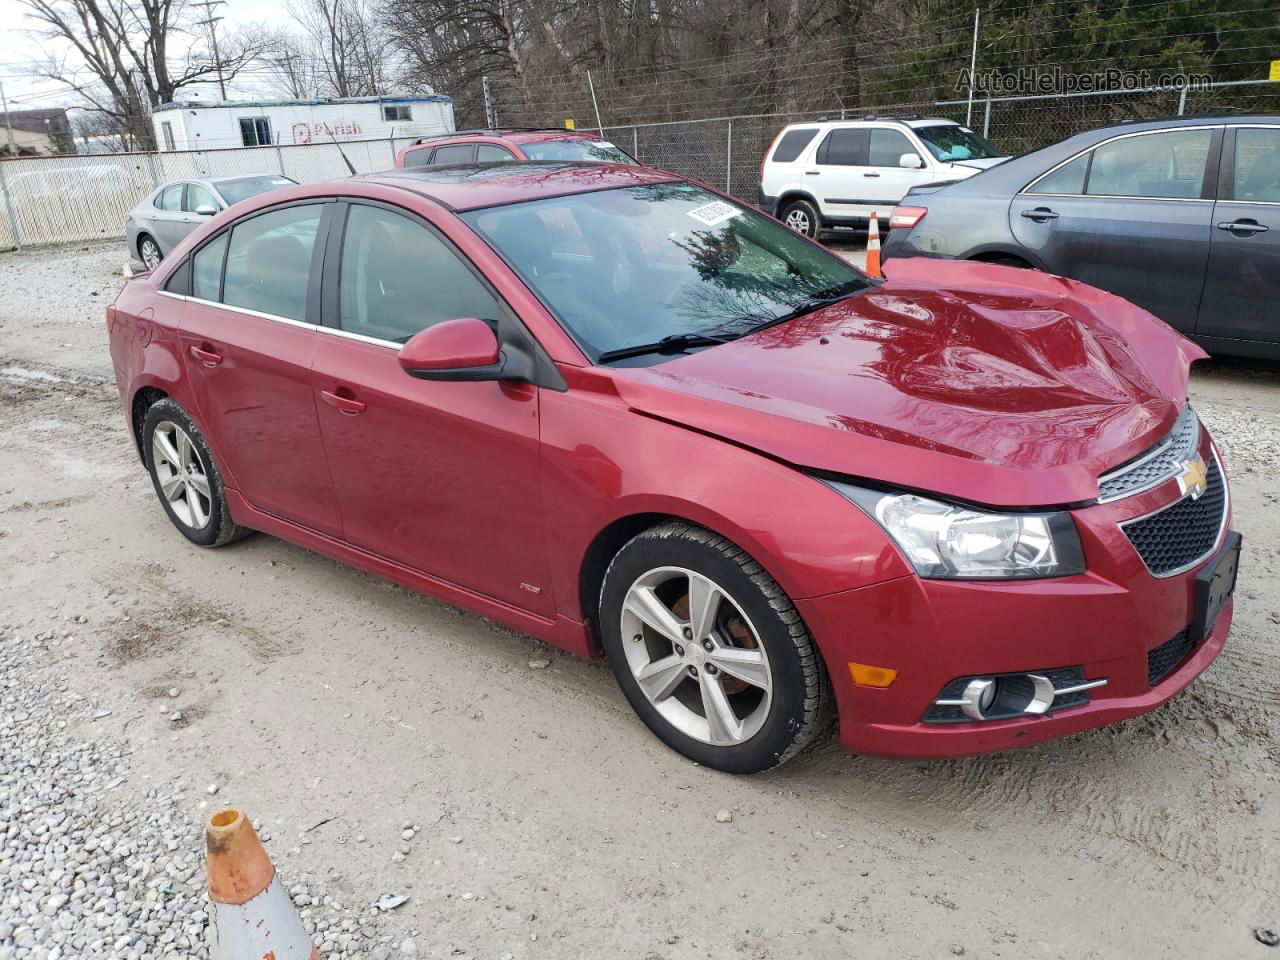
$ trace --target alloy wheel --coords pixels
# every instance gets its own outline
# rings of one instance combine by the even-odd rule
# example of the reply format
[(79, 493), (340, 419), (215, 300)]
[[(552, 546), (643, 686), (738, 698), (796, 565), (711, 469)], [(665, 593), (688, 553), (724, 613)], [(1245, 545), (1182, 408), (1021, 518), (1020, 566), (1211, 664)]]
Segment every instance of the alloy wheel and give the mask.
[(621, 611), (621, 629), (627, 664), (645, 697), (669, 723), (691, 738), (717, 746), (731, 746), (745, 742), (759, 732), (768, 716), (774, 688), (768, 656), (754, 626), (733, 597), (715, 581), (694, 571), (677, 567), (660, 567), (643, 574), (629, 587)]
[(797, 232), (807, 236), (811, 230), (811, 226), (810, 219), (807, 214), (803, 209), (793, 209), (787, 215), (785, 221), (786, 225)]
[(152, 270), (156, 268), (162, 260), (162, 256), (157, 244), (149, 238), (145, 238), (140, 245), (140, 253), (145, 266)]
[(184, 524), (194, 530), (203, 529), (210, 521), (212, 500), (207, 468), (186, 431), (173, 421), (165, 420), (156, 425), (152, 438), (152, 460), (160, 489), (174, 515)]

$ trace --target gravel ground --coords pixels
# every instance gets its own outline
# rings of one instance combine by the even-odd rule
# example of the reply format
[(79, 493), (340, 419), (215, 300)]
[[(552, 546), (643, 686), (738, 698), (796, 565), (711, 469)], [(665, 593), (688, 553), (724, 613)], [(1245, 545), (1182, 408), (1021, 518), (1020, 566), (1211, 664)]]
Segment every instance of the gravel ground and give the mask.
[[(129, 445), (109, 368), (102, 310), (119, 285), (120, 245), (105, 244), (0, 255), (0, 958), (202, 956), (205, 950), (201, 822), (210, 809), (232, 802), (257, 817), (272, 856), (325, 957), (732, 958), (841, 957), (1274, 958), (1255, 930), (1280, 929), (1280, 673), (1275, 648), (1280, 635), (1280, 366), (1227, 360), (1196, 365), (1192, 398), (1224, 448), (1246, 550), (1233, 632), (1225, 653), (1186, 694), (1148, 717), (1011, 754), (931, 763), (891, 763), (849, 756), (828, 742), (768, 776), (732, 779), (692, 766), (658, 744), (633, 718), (605, 669), (263, 535), (219, 551), (198, 551), (171, 530)], [(384, 913), (372, 905), (387, 894), (408, 899)]]

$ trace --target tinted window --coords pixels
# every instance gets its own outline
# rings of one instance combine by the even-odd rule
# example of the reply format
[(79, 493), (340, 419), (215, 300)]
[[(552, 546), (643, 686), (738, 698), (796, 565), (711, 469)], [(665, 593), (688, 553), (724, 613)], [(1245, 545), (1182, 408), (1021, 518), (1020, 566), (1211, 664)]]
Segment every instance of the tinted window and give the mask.
[(721, 199), (689, 183), (667, 183), (596, 191), (478, 210), (460, 215), (494, 246), (588, 350), (599, 352), (658, 340), (679, 333), (739, 334), (802, 308), (811, 299), (856, 292), (868, 287), (868, 280), (849, 265), (774, 220)]
[(477, 154), (476, 158), (478, 162), (501, 162), (514, 160), (514, 155), (509, 151), (504, 148), (491, 144), (479, 144), (477, 147)]
[(1244, 201), (1280, 203), (1280, 128), (1265, 129), (1249, 128), (1239, 128), (1236, 133), (1233, 199)]
[(216, 239), (203, 247), (193, 258), (194, 267), (192, 275), (192, 295), (198, 298), (215, 302), (219, 300), (219, 290), (228, 234), (224, 233)]
[(432, 148), (422, 148), (408, 151), (405, 155), (404, 163), (406, 167), (421, 166), (425, 166), (429, 164), (431, 159)]
[(1090, 153), (1086, 153), (1079, 156), (1045, 176), (1026, 191), (1035, 194), (1083, 194)]
[(187, 190), (185, 203), (183, 209), (190, 212), (194, 212), (201, 206), (211, 206), (217, 209), (219, 205), (211, 192), (203, 186), (196, 184), (189, 184)]
[(166, 281), (163, 289), (168, 292), (181, 295), (187, 295), (190, 291), (189, 287), (190, 281), (191, 261), (189, 257), (172, 273)]
[(795, 161), (806, 147), (814, 138), (818, 131), (812, 128), (791, 130), (784, 134), (774, 151), (772, 158), (773, 162), (783, 163)]
[(870, 133), (869, 166), (898, 167), (901, 156), (907, 153), (918, 153), (917, 149), (900, 131), (885, 129), (872, 129)]
[(293, 185), (297, 182), (283, 175), (240, 178), (235, 180), (221, 181), (217, 185), (219, 191), (229, 206), (248, 198), (284, 186)]
[(306, 296), (311, 258), (322, 210), (321, 205), (306, 205), (287, 208), (252, 217), (235, 226), (231, 235), (222, 301), (227, 304), (300, 321), (306, 319)]
[(432, 163), (437, 164), (443, 164), (469, 162), (474, 158), (474, 144), (457, 144), (444, 146), (437, 148)]
[(184, 184), (179, 183), (168, 186), (159, 194), (154, 203), (157, 208), (176, 211), (182, 209), (182, 196)]
[(497, 319), (498, 301), (443, 240), (422, 224), (394, 212), (375, 207), (352, 205), (349, 210), (340, 271), (340, 326), (345, 330), (379, 339), (404, 342), (424, 328), (443, 321), (463, 317)]
[(868, 152), (868, 131), (864, 129), (832, 130), (819, 149), (818, 163), (830, 165), (866, 165)]
[(538, 161), (581, 161), (632, 164), (636, 162), (621, 149), (606, 141), (582, 140), (553, 140), (522, 144), (521, 149), (529, 160)]
[(1207, 130), (1176, 131), (1127, 137), (1095, 148), (1087, 186), (1088, 195), (1166, 198), (1196, 198), (1200, 197), (1212, 132)]

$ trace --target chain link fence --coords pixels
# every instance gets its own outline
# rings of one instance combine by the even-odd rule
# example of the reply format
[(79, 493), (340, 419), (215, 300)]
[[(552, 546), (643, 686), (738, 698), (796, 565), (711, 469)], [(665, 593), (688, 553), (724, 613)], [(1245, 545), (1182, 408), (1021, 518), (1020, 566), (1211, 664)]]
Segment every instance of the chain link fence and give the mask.
[(202, 177), (278, 173), (304, 184), (349, 177), (343, 153), (360, 174), (393, 168), (397, 151), (413, 141), (413, 137), (300, 145), (286, 145), (197, 151), (19, 158), (0, 160), (0, 249), (29, 245), (123, 237), (128, 212), (153, 189), (169, 181)]

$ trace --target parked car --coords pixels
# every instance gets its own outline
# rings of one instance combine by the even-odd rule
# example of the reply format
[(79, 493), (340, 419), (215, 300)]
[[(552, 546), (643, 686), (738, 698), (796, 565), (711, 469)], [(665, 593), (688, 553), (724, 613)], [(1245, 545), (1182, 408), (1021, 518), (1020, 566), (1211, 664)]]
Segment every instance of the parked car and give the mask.
[(721, 770), (750, 773), (779, 764), (813, 739), (835, 711), (849, 749), (888, 756), (947, 756), (1017, 747), (1143, 714), (1178, 694), (1219, 654), (1229, 630), (1239, 538), (1231, 533), (1227, 479), (1215, 444), (1186, 402), (1189, 364), (1204, 353), (1144, 310), (1077, 282), (990, 265), (901, 260), (881, 282), (757, 211), (673, 174), (634, 165), (509, 163), (403, 171), (283, 189), (247, 201), (188, 236), (153, 272), (128, 282), (108, 312), (111, 354), (131, 435), (169, 519), (191, 543), (217, 547), (257, 529), (463, 606), (584, 656), (605, 656), (630, 704), (657, 736), (688, 757)]
[(1017, 159), (970, 180), (940, 189), (914, 189), (893, 214), (883, 258), (921, 256), (993, 261), (1070, 277), (1119, 295), (1148, 310), (1215, 353), (1280, 358), (1280, 116), (1183, 118), (1128, 124), (1087, 132)]
[(592, 134), (558, 128), (508, 128), (495, 130), (470, 130), (421, 138), (398, 152), (395, 163), (396, 168), (410, 168), (460, 163), (521, 161), (580, 161), (635, 164), (635, 159), (612, 143)]
[(130, 254), (137, 257), (149, 269), (154, 269), (165, 255), (207, 219), (236, 203), (282, 186), (292, 185), (297, 182), (281, 174), (261, 173), (174, 181), (157, 188), (130, 211), (126, 225), (126, 237)]
[(778, 134), (761, 161), (758, 207), (806, 236), (816, 238), (821, 230), (837, 227), (866, 226), (873, 212), (883, 219), (912, 187), (964, 179), (1007, 159), (1001, 151), (971, 129), (945, 119), (905, 119), (871, 117), (856, 121), (826, 121), (790, 124)]

